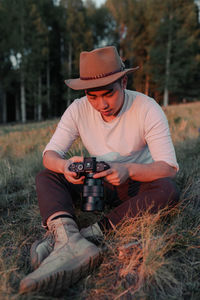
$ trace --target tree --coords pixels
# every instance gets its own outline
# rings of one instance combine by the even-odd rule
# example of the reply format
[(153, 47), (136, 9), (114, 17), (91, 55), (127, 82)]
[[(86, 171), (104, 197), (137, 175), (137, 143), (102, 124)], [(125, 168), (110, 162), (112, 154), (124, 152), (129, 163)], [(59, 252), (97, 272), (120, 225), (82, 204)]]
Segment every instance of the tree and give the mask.
[[(51, 99), (56, 96), (57, 100), (62, 98), (61, 80), (60, 53), (60, 41), (58, 44), (58, 39), (61, 34), (62, 29), (60, 24), (63, 14), (60, 7), (54, 5), (53, 0), (22, 0), (18, 1), (14, 0), (1, 0), (1, 10), (0, 29), (2, 25), (2, 29), (4, 39), (0, 42), (1, 52), (7, 62), (7, 70), (10, 63), (10, 69), (6, 77), (9, 94), (12, 90), (12, 86), (16, 87), (13, 96), (15, 98), (16, 116), (18, 116), (18, 101), (20, 98), (20, 118), (23, 123), (29, 118), (41, 119), (43, 115), (49, 116), (54, 109), (56, 114), (57, 106), (54, 101), (51, 109)], [(7, 92), (3, 83), (1, 94), (6, 96)], [(43, 114), (42, 107), (47, 107)], [(51, 87), (52, 95), (50, 93), (50, 85), (52, 81)], [(12, 76), (12, 83), (8, 80)], [(7, 106), (3, 105), (4, 109)], [(14, 62), (12, 65), (11, 60)], [(7, 97), (1, 97), (4, 99)]]
[(116, 23), (116, 31), (118, 34), (118, 41), (119, 51), (122, 59), (126, 61), (127, 65), (135, 66), (139, 65), (141, 69), (140, 71), (135, 73), (134, 78), (134, 84), (131, 86), (134, 87), (139, 91), (148, 93), (149, 89), (149, 82), (150, 78), (149, 69), (149, 49), (150, 45), (149, 22), (149, 6), (148, 1), (144, 0), (136, 1), (138, 0), (127, 0), (125, 1), (121, 0), (117, 1), (111, 0), (107, 0), (106, 3), (107, 7), (109, 8), (115, 19)]
[[(191, 92), (193, 92), (193, 97), (199, 95), (199, 89), (196, 83), (199, 65), (198, 53), (200, 49), (199, 38), (200, 33), (199, 28), (196, 8), (192, 0), (186, 0), (172, 1), (168, 0), (167, 2), (157, 2), (157, 10), (160, 9), (160, 24), (157, 28), (154, 40), (154, 44), (151, 50), (151, 61), (154, 66), (153, 77), (159, 87), (160, 91), (164, 91), (164, 106), (168, 105), (169, 99), (169, 94), (174, 95), (181, 101), (184, 98), (191, 98)], [(197, 86), (193, 90), (192, 87)]]
[(116, 44), (117, 42), (116, 37), (117, 37), (116, 33), (115, 26), (116, 25), (114, 19), (109, 10), (105, 5), (101, 5), (100, 7), (96, 7), (95, 1), (91, 0), (87, 0), (85, 3), (87, 18), (88, 25), (92, 33), (93, 47), (96, 48), (107, 45)]
[(8, 89), (12, 76), (11, 69), (12, 67), (9, 55), (10, 56), (8, 44), (6, 43), (7, 37), (6, 32), (4, 29), (4, 27), (6, 23), (6, 19), (7, 17), (4, 8), (3, 3), (0, 2), (0, 21), (1, 19), (0, 26), (1, 35), (0, 44), (0, 62), (1, 60), (0, 69), (0, 121), (4, 123), (8, 122), (7, 121), (7, 105), (6, 96), (7, 96), (6, 92)]
[(45, 0), (41, 1), (37, 0), (37, 8), (41, 21), (42, 22), (46, 32), (44, 33), (45, 41), (42, 47), (44, 56), (42, 55), (43, 59), (42, 86), (43, 96), (42, 94), (43, 117), (50, 117), (58, 115), (62, 112), (63, 94), (64, 87), (62, 70), (63, 56), (63, 40), (65, 29), (65, 16), (63, 7), (59, 5), (55, 5), (55, 1), (51, 0)]
[(48, 29), (46, 25), (42, 19), (41, 14), (38, 7), (35, 3), (31, 3), (30, 8), (30, 12), (29, 16), (30, 22), (30, 29), (32, 33), (29, 37), (27, 37), (30, 50), (28, 57), (28, 68), (27, 72), (28, 76), (28, 91), (30, 98), (29, 105), (31, 102), (34, 107), (34, 119), (40, 121), (42, 118), (42, 114), (43, 94), (46, 93), (46, 84), (43, 90), (43, 82), (46, 78), (46, 74), (45, 70), (46, 64), (48, 60), (48, 51), (49, 53), (48, 44)]
[(16, 78), (15, 79), (17, 83), (19, 79), (20, 89), (20, 101), (21, 121), (24, 122), (26, 121), (26, 72), (27, 56), (29, 52), (29, 48), (26, 41), (26, 37), (28, 33), (29, 24), (27, 16), (28, 16), (28, 11), (30, 0), (25, 1), (23, 0), (15, 1), (17, 0), (1, 0), (1, 6), (4, 16), (4, 20), (2, 20), (2, 24), (6, 25), (4, 29), (4, 33), (7, 45), (8, 55), (9, 59), (13, 59), (14, 63), (12, 67), (15, 71)]
[[(63, 57), (63, 73), (68, 79), (74, 76), (78, 77), (79, 63), (79, 56), (81, 51), (91, 49), (93, 46), (92, 33), (87, 20), (86, 10), (81, 0), (61, 0), (61, 4), (65, 9), (65, 30), (63, 38), (63, 52), (64, 50)], [(68, 87), (67, 94), (67, 102), (66, 100), (67, 107), (71, 102), (71, 91)]]
[[(160, 0), (132, 0), (120, 1), (107, 0), (106, 4), (110, 10), (116, 22), (116, 29), (119, 35), (118, 43), (120, 52), (130, 65), (139, 65), (142, 69), (134, 74), (134, 86), (136, 89), (152, 96), (163, 93), (164, 105), (168, 105), (169, 97), (174, 95), (179, 101), (184, 97), (191, 97), (188, 93), (193, 91), (193, 97), (199, 95), (199, 89), (197, 85), (199, 62), (199, 28), (197, 16), (197, 10), (193, 0), (176, 0), (178, 1), (168, 0), (164, 1)], [(188, 81), (194, 89), (189, 88)]]

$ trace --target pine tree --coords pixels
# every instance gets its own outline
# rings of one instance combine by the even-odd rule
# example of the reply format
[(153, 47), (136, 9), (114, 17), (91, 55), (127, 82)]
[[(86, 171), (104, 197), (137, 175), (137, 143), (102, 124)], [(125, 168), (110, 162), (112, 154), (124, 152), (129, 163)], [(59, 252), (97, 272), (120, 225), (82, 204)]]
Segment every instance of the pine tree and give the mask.
[(7, 100), (6, 102), (7, 91), (9, 88), (11, 82), (12, 74), (12, 65), (10, 59), (10, 51), (9, 46), (7, 42), (7, 31), (5, 30), (7, 19), (7, 15), (4, 7), (4, 3), (0, 2), (0, 21), (1, 19), (0, 26), (1, 37), (0, 42), (0, 62), (1, 60), (0, 69), (0, 122), (6, 123), (7, 121)]
[(189, 0), (169, 1), (169, 0), (164, 3), (159, 0), (157, 4), (157, 11), (160, 7), (160, 23), (157, 29), (151, 51), (151, 61), (154, 66), (153, 77), (160, 91), (164, 91), (164, 106), (168, 105), (168, 95), (175, 95), (180, 102), (184, 98), (193, 98), (199, 94), (199, 89), (196, 81), (198, 72), (197, 70), (199, 66), (198, 56), (199, 48), (199, 32), (197, 16), (197, 12), (193, 1)]
[(106, 45), (110, 45), (115, 43), (115, 34), (114, 21), (112, 16), (110, 12), (106, 6), (104, 5), (99, 6), (101, 7), (96, 7), (96, 3), (91, 0), (87, 0), (85, 3), (86, 11), (87, 22), (92, 34), (93, 47), (96, 48)]
[(138, 65), (142, 68), (134, 74), (134, 87), (138, 90), (150, 95), (154, 96), (158, 94), (163, 95), (164, 101), (163, 105), (168, 105), (169, 97), (175, 97), (176, 100), (181, 101), (184, 97), (191, 99), (199, 95), (199, 85), (196, 83), (199, 78), (199, 54), (200, 46), (198, 18), (197, 10), (193, 0), (176, 0), (178, 1), (168, 0), (164, 1), (160, 0), (124, 0), (107, 0), (106, 4), (109, 8), (116, 22), (116, 29), (119, 35), (118, 45), (121, 50), (120, 52), (131, 66)]
[[(92, 33), (88, 25), (87, 19), (86, 10), (81, 0), (64, 0), (60, 3), (65, 9), (65, 34), (63, 37), (63, 52), (64, 50), (63, 57), (64, 58), (63, 65), (63, 73), (68, 79), (74, 76), (79, 77), (79, 60), (80, 52), (86, 50), (91, 49), (93, 46)], [(71, 103), (71, 91), (68, 87), (66, 98), (67, 98), (66, 102), (67, 106)]]

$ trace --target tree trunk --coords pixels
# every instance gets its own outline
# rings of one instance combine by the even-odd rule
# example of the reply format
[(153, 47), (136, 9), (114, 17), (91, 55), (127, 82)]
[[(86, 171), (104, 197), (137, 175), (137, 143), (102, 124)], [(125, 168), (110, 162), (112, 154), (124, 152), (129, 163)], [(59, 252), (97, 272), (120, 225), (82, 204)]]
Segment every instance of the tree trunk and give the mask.
[(20, 51), (22, 58), (21, 56), (20, 73), (20, 97), (21, 115), (21, 119), (22, 123), (25, 123), (26, 121), (26, 104), (25, 85), (25, 75), (24, 56), (24, 45), (25, 33), (24, 16), (24, 12), (23, 3), (24, 2), (20, 1), (20, 41)]
[(19, 122), (20, 120), (20, 113), (19, 104), (19, 100), (17, 96), (15, 99), (15, 118), (16, 122)]
[(164, 107), (168, 106), (169, 100), (169, 93), (168, 88), (169, 87), (165, 86), (163, 100), (163, 105)]
[(170, 14), (169, 19), (169, 24), (168, 37), (166, 53), (165, 73), (165, 82), (164, 91), (163, 104), (165, 108), (169, 103), (169, 85), (170, 71), (171, 55), (172, 37), (172, 14)]
[(150, 77), (147, 73), (145, 80), (145, 94), (148, 95), (149, 93), (149, 87)]
[(26, 105), (25, 88), (25, 84), (24, 73), (23, 66), (21, 66), (20, 77), (20, 89), (21, 93), (20, 97), (21, 113), (21, 119), (22, 123), (25, 123), (26, 121)]
[(37, 100), (38, 102), (37, 97), (38, 96), (36, 90), (34, 90), (34, 92), (32, 94), (34, 101), (34, 121), (37, 121)]
[[(68, 54), (68, 78), (71, 78), (72, 70), (72, 46), (71, 41), (69, 41)], [(70, 105), (71, 101), (71, 90), (68, 86), (67, 95), (67, 108)]]
[(2, 122), (5, 123), (7, 122), (7, 103), (6, 99), (7, 101), (6, 92), (3, 92), (2, 101)]
[(38, 80), (38, 95), (37, 110), (37, 120), (40, 121), (42, 120), (42, 80), (41, 75), (40, 73)]
[(52, 117), (51, 116), (51, 112), (50, 101), (50, 73), (49, 58), (47, 61), (46, 72), (46, 76), (47, 80), (46, 78), (47, 82), (46, 80), (47, 95), (47, 104), (48, 118)]

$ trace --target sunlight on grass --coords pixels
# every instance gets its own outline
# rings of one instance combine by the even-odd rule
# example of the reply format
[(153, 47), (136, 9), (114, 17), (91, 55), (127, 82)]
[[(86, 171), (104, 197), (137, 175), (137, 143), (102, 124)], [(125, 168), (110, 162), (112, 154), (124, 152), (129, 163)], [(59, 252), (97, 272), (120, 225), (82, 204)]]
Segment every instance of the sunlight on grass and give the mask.
[[(95, 272), (79, 282), (75, 287), (70, 288), (67, 294), (63, 295), (61, 299), (86, 300), (139, 299), (164, 299), (191, 299), (196, 300), (200, 298), (200, 282), (199, 278), (200, 270), (200, 152), (199, 123), (200, 102), (188, 104), (170, 106), (165, 109), (176, 148), (176, 152), (180, 167), (180, 171), (176, 178), (177, 183), (181, 190), (181, 199), (180, 206), (170, 210), (170, 215), (165, 209), (153, 215), (147, 212), (141, 217), (125, 218), (120, 226), (111, 234), (105, 237), (104, 258), (102, 264)], [(52, 300), (49, 296), (32, 294), (24, 296), (18, 294), (18, 288), (20, 280), (31, 271), (29, 261), (30, 249), (32, 242), (45, 234), (45, 230), (41, 226), (41, 222), (35, 188), (35, 176), (43, 168), (41, 153), (55, 130), (58, 120), (23, 125), (5, 126), (0, 126), (0, 210), (1, 214), (0, 223), (0, 299), (26, 300), (41, 299)], [(99, 217), (98, 215), (82, 213), (77, 206), (77, 213), (81, 226), (96, 221)], [(80, 155), (84, 156), (88, 155), (79, 138), (71, 148), (67, 156)]]

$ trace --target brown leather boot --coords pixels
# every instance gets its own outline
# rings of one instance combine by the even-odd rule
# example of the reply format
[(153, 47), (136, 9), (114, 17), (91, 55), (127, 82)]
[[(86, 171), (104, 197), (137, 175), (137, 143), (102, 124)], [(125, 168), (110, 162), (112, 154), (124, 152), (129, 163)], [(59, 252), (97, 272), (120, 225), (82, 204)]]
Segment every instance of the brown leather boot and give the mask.
[(20, 293), (25, 293), (35, 291), (46, 291), (52, 295), (60, 292), (76, 282), (81, 278), (87, 275), (100, 263), (100, 249), (92, 243), (85, 239), (80, 233), (76, 224), (72, 218), (59, 218), (49, 222), (48, 226), (50, 231), (53, 233), (55, 240), (54, 249), (46, 259), (45, 258), (38, 269), (31, 273), (22, 280), (20, 284)]

